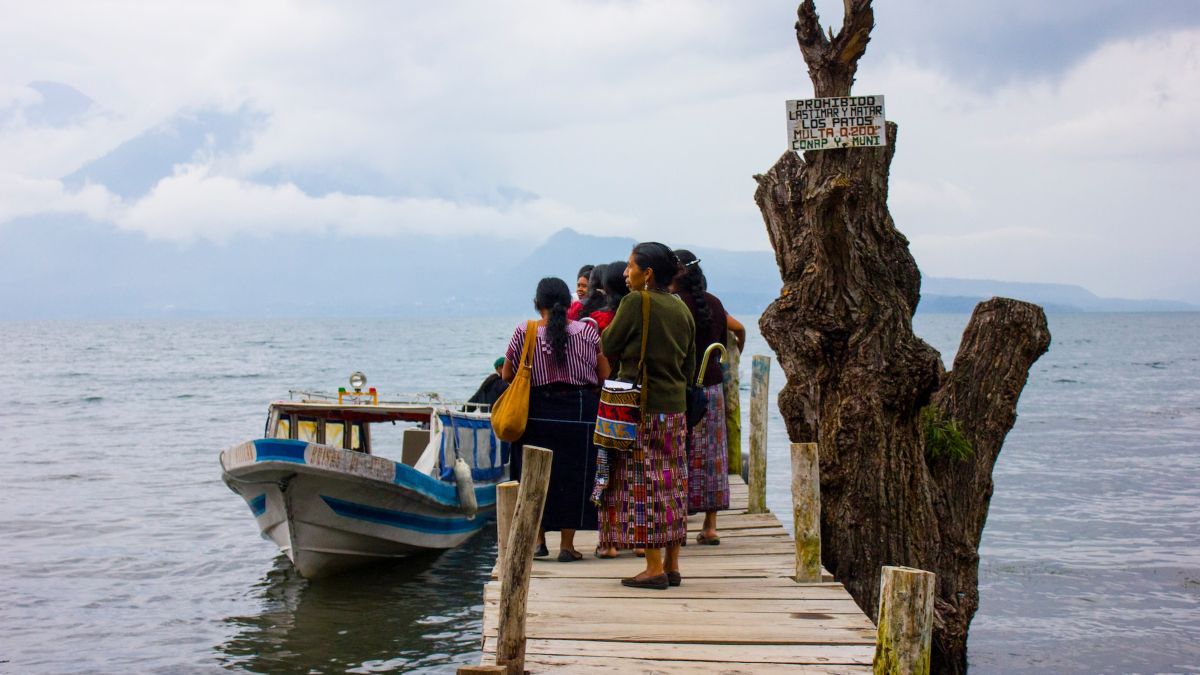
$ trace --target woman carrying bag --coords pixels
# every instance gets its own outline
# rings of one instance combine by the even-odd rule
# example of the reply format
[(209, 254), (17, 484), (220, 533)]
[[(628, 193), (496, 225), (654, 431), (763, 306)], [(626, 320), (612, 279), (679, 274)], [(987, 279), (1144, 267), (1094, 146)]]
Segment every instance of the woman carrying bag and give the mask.
[[(667, 291), (679, 265), (673, 252), (663, 244), (651, 241), (634, 246), (624, 273), (631, 293), (622, 300), (612, 321), (602, 336), (602, 351), (617, 368), (616, 380), (642, 384), (644, 392), (636, 440), (630, 448), (607, 450), (609, 482), (601, 494), (602, 509), (600, 538), (601, 548), (645, 549), (646, 569), (633, 577), (622, 579), (622, 585), (641, 588), (663, 589), (680, 584), (679, 551), (687, 536), (686, 386), (695, 377), (695, 329), (689, 310), (681, 300)], [(643, 299), (649, 303), (648, 317), (643, 314)]]
[(544, 278), (538, 284), (533, 304), (541, 316), (541, 321), (518, 324), (509, 343), (501, 376), (511, 383), (522, 361), (529, 325), (536, 325), (535, 342), (530, 345), (531, 382), (527, 420), (523, 434), (513, 443), (510, 476), (519, 481), (524, 444), (529, 444), (553, 450), (553, 457), (546, 504), (543, 511), (537, 557), (547, 556), (545, 531), (561, 531), (559, 561), (570, 562), (583, 557), (574, 547), (574, 534), (577, 529), (597, 529), (597, 513), (589, 498), (595, 475), (596, 451), (591, 441), (598, 404), (598, 387), (610, 373), (607, 361), (599, 356), (599, 335), (590, 324), (566, 319), (572, 297), (566, 283), (559, 278)]
[[(728, 444), (726, 435), (723, 378), (718, 352), (714, 350), (708, 357), (708, 363), (703, 368), (704, 395), (707, 403), (704, 417), (689, 430), (688, 443), (689, 467), (689, 513), (704, 513), (703, 527), (696, 538), (698, 544), (717, 545), (721, 542), (716, 529), (718, 511), (728, 509), (730, 500)], [(701, 369), (707, 348), (714, 343), (724, 344), (728, 330), (734, 332), (739, 350), (745, 345), (745, 328), (741, 323), (727, 314), (721, 301), (707, 290), (707, 282), (697, 257), (688, 250), (680, 249), (676, 253), (681, 265), (672, 283), (672, 289), (688, 307), (696, 326), (697, 370)]]

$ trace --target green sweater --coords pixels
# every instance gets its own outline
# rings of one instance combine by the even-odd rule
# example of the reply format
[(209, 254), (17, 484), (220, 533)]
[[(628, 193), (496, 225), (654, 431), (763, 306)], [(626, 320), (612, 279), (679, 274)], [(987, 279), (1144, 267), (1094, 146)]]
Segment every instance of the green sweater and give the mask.
[[(650, 292), (649, 336), (646, 347), (647, 391), (647, 413), (677, 413), (686, 411), (686, 385), (695, 379), (695, 330), (694, 321), (686, 305), (675, 295), (659, 292)], [(601, 344), (603, 353), (616, 363), (615, 379), (630, 382), (637, 381), (641, 345), (642, 323), (642, 293), (632, 292), (622, 300), (611, 323), (602, 334)]]

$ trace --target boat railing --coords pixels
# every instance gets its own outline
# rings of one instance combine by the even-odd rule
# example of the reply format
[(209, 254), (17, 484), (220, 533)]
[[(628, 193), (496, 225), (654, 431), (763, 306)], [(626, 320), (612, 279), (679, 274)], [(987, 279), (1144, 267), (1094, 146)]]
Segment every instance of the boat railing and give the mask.
[[(410, 405), (429, 406), (434, 408), (457, 409), (463, 412), (490, 413), (491, 404), (456, 400), (446, 398), (436, 392), (422, 392), (420, 393), (402, 394), (398, 400), (380, 400), (372, 405)], [(338, 394), (306, 390), (288, 390), (289, 400), (296, 402), (335, 403), (339, 400)]]

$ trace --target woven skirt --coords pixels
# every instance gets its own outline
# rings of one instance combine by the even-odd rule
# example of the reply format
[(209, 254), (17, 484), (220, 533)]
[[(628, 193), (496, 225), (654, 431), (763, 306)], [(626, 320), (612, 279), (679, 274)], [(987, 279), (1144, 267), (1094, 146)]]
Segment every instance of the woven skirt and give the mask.
[(723, 388), (722, 383), (703, 388), (708, 403), (704, 418), (688, 433), (688, 499), (689, 513), (698, 513), (728, 509), (730, 500), (728, 472), (729, 462)]
[(542, 528), (548, 531), (558, 531), (563, 529), (596, 530), (598, 526), (597, 509), (589, 498), (596, 474), (596, 447), (591, 443), (599, 397), (592, 389), (550, 384), (545, 387), (534, 387), (531, 392), (529, 418), (525, 432), (519, 441), (513, 444), (510, 477), (520, 481), (524, 444), (552, 449), (553, 455), (547, 497), (541, 521)]
[(610, 484), (603, 493), (600, 538), (601, 546), (621, 549), (640, 548), (660, 548), (685, 542), (687, 531), (687, 495), (686, 418), (685, 413), (647, 414), (640, 432), (639, 445), (632, 450), (609, 452)]

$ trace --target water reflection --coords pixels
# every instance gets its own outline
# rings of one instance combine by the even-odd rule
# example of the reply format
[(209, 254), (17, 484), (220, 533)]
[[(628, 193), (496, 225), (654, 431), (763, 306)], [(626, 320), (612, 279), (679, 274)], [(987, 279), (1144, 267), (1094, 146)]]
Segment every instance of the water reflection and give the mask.
[(488, 527), (461, 547), (444, 553), (410, 558), (396, 565), (370, 568), (314, 582), (299, 578), (283, 554), (250, 593), (262, 603), (259, 614), (226, 618), (232, 637), (217, 647), (219, 664), (228, 669), (257, 673), (384, 672), (445, 672), (455, 665), (477, 662), (482, 618), (482, 591), (495, 557), (495, 527)]

